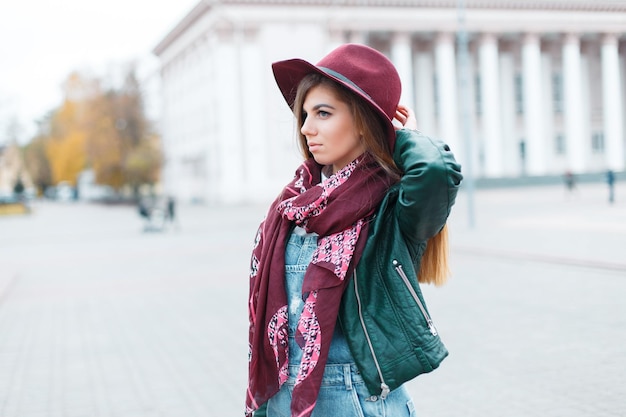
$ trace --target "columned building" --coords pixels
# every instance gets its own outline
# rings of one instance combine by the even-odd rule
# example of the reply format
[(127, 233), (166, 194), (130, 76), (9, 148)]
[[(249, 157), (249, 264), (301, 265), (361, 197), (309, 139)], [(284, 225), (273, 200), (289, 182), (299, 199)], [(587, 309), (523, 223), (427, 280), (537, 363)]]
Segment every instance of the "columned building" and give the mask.
[[(403, 82), (402, 101), (415, 109), (421, 131), (448, 142), (462, 163), (472, 162), (474, 177), (483, 178), (560, 175), (567, 171), (582, 173), (626, 170), (625, 134), (626, 62), (626, 2), (602, 1), (575, 2), (560, 0), (466, 0), (464, 13), (457, 9), (457, 0), (203, 0), (153, 49), (161, 63), (163, 112), (161, 123), (166, 157), (164, 189), (184, 200), (198, 200), (214, 204), (270, 200), (290, 178), (300, 159), (296, 143), (294, 120), (273, 80), (270, 65), (274, 61), (296, 57), (315, 62), (340, 43), (353, 42), (368, 44), (386, 54), (395, 63)], [(468, 35), (469, 64), (463, 66), (456, 34), (462, 28)], [(459, 90), (461, 79), (468, 79), (469, 102), (464, 102)], [(472, 140), (472, 156), (466, 152), (468, 140)]]

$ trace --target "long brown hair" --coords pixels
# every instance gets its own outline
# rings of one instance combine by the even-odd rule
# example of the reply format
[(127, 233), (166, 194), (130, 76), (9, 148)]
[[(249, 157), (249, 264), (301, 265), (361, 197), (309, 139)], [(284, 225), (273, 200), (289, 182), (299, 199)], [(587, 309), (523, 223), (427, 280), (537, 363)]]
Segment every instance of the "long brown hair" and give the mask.
[(394, 162), (385, 133), (384, 126), (379, 117), (361, 98), (335, 82), (318, 74), (310, 74), (303, 78), (298, 87), (294, 105), (294, 113), (296, 117), (298, 140), (303, 157), (307, 160), (313, 156), (308, 149), (306, 138), (301, 131), (304, 122), (303, 107), (307, 94), (312, 88), (322, 85), (330, 87), (335, 93), (337, 99), (347, 104), (351, 111), (355, 124), (356, 129), (362, 133), (361, 141), (365, 149), (393, 179), (399, 179), (401, 173)]
[[(307, 94), (312, 88), (322, 85), (330, 87), (336, 94), (337, 99), (347, 104), (351, 111), (355, 124), (356, 129), (362, 133), (361, 140), (365, 149), (394, 180), (399, 180), (403, 172), (396, 166), (387, 138), (384, 125), (377, 114), (373, 111), (365, 101), (339, 84), (319, 74), (309, 74), (299, 83), (293, 109), (296, 118), (299, 147), (305, 160), (313, 157), (308, 148), (306, 138), (301, 131), (304, 121), (303, 107)], [(447, 225), (440, 232), (428, 240), (424, 254), (422, 258), (418, 275), (419, 282), (437, 285), (442, 285), (446, 282), (449, 274), (448, 261), (448, 236)]]
[(448, 262), (448, 228), (446, 223), (441, 231), (427, 241), (426, 249), (422, 258), (418, 275), (418, 279), (420, 283), (433, 284), (436, 286), (440, 286), (446, 283), (450, 273)]

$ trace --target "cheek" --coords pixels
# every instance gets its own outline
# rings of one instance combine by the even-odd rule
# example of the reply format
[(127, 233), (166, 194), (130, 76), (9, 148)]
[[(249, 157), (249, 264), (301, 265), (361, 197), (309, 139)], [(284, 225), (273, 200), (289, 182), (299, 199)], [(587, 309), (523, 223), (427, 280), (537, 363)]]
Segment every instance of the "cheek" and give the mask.
[(355, 132), (354, 131), (350, 132), (346, 137), (346, 146), (351, 149), (362, 148), (362, 142), (359, 135)]
[(341, 138), (342, 147), (351, 148), (360, 145), (360, 135), (355, 131), (354, 126), (350, 124), (345, 124), (342, 128), (339, 135), (337, 136)]

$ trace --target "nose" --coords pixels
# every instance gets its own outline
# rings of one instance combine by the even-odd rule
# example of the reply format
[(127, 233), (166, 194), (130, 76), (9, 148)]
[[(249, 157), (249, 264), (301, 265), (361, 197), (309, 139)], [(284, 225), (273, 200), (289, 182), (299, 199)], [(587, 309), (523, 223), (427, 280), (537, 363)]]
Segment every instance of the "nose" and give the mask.
[(311, 136), (315, 134), (315, 130), (310, 118), (307, 117), (304, 121), (302, 126), (301, 129), (301, 133), (306, 136)]

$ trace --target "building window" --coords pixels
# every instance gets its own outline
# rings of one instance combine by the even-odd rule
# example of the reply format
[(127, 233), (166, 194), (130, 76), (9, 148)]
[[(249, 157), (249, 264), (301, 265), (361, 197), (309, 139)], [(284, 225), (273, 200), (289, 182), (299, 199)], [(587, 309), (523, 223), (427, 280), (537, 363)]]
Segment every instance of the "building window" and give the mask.
[(482, 112), (482, 99), (481, 82), (481, 78), (478, 74), (475, 78), (475, 98), (476, 114), (481, 116)]
[(563, 113), (563, 78), (561, 73), (554, 73), (552, 76), (552, 95), (554, 112), (558, 114)]
[(603, 132), (593, 132), (592, 135), (591, 139), (592, 151), (595, 153), (603, 153), (604, 151), (604, 136)]
[(515, 74), (515, 106), (517, 115), (523, 114), (524, 110), (523, 84), (523, 79), (521, 74)]
[(558, 155), (564, 155), (566, 152), (566, 147), (565, 136), (562, 134), (557, 134), (555, 137), (555, 143), (554, 141), (555, 149), (555, 153)]

